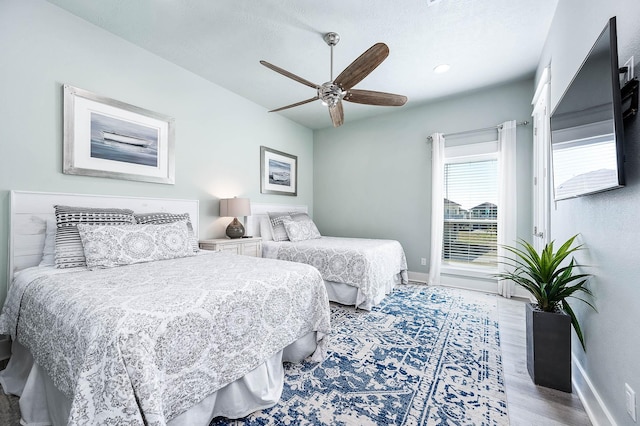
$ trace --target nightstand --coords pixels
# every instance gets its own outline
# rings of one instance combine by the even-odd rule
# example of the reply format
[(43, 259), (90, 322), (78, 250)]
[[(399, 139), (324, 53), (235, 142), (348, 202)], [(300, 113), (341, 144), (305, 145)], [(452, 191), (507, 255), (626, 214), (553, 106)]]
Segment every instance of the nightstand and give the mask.
[(261, 237), (252, 237), (250, 238), (245, 238), (227, 239), (229, 238), (214, 239), (200, 240), (199, 243), (200, 249), (207, 250), (219, 251), (236, 254), (257, 257), (262, 257)]

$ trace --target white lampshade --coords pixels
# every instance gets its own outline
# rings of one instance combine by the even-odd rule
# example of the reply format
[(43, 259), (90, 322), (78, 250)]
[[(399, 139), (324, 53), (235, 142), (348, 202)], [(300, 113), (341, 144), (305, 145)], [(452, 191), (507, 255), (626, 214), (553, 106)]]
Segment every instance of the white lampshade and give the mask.
[(249, 216), (251, 215), (250, 198), (231, 198), (229, 199), (220, 199), (220, 217), (228, 217)]

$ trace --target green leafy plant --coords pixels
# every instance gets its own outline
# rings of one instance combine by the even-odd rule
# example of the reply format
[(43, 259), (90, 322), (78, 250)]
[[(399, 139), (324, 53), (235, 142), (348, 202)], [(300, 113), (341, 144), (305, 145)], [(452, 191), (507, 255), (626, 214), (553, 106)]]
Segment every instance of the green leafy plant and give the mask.
[(575, 273), (575, 269), (584, 266), (577, 264), (573, 255), (568, 263), (564, 262), (568, 257), (577, 251), (583, 249), (583, 244), (572, 247), (577, 235), (573, 235), (554, 253), (554, 241), (547, 244), (539, 254), (532, 245), (522, 239), (518, 241), (521, 248), (509, 246), (503, 247), (516, 256), (512, 259), (507, 257), (507, 261), (501, 262), (511, 267), (513, 271), (496, 274), (497, 278), (503, 280), (511, 280), (525, 289), (534, 297), (540, 310), (548, 312), (557, 312), (563, 309), (571, 318), (572, 325), (584, 349), (586, 349), (582, 332), (576, 316), (566, 299), (572, 297), (584, 302), (595, 310), (594, 306), (588, 301), (577, 296), (581, 292), (592, 297), (592, 292), (584, 286), (592, 274), (580, 273)]

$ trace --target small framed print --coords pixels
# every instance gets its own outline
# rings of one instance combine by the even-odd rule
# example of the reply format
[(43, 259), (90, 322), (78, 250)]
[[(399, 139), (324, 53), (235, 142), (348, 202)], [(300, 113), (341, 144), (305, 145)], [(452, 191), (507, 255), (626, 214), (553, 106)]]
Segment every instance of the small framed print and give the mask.
[(297, 196), (297, 156), (292, 155), (265, 147), (261, 145), (260, 149), (261, 167), (260, 165), (261, 176), (261, 193)]
[(64, 134), (63, 173), (70, 174), (170, 184), (175, 184), (174, 153), (174, 118), (98, 95), (69, 85), (64, 85)]

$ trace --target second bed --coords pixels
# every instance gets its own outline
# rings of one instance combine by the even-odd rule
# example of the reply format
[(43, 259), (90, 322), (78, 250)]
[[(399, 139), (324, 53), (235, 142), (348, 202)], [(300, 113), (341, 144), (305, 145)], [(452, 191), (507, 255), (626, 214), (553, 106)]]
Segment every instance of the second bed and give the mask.
[(263, 257), (308, 264), (318, 269), (326, 285), (329, 300), (367, 310), (378, 304), (398, 284), (406, 284), (408, 280), (406, 257), (401, 245), (397, 240), (334, 237), (320, 236), (318, 232), (308, 238), (304, 237), (295, 241), (273, 241), (279, 237), (273, 233), (272, 223), (279, 213), (291, 216), (293, 221), (311, 221), (306, 214), (307, 206), (275, 205), (254, 204), (252, 208), (252, 213), (250, 229), (254, 236), (262, 236), (262, 253)]

